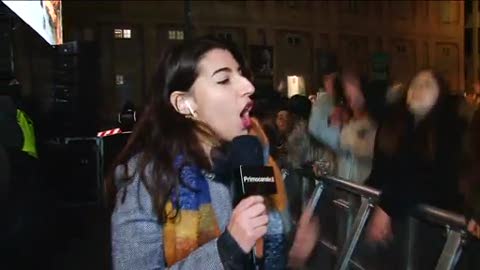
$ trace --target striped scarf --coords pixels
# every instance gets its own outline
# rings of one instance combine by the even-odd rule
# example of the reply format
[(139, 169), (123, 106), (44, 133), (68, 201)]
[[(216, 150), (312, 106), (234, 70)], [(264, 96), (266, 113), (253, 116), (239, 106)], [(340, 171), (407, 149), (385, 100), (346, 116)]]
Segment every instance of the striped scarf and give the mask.
[[(183, 159), (178, 157), (175, 164), (177, 168), (181, 168), (180, 178), (182, 182), (177, 196), (167, 203), (166, 208), (167, 213), (172, 213), (174, 204), (178, 206), (177, 215), (173, 218), (169, 218), (164, 225), (164, 247), (167, 266), (171, 266), (186, 257), (192, 252), (202, 245), (219, 236), (221, 232), (219, 228), (214, 210), (211, 204), (210, 192), (208, 183), (200, 169), (194, 166), (181, 166)], [(265, 162), (267, 166), (271, 166), (274, 172), (277, 194), (266, 197), (269, 209), (272, 226), (282, 232), (268, 232), (265, 239), (258, 239), (256, 247), (256, 256), (265, 258), (266, 269), (284, 269), (286, 265), (286, 255), (284, 251), (286, 247), (284, 236), (289, 226), (288, 221), (280, 220), (279, 216), (287, 211), (287, 199), (282, 174), (276, 162), (267, 154)], [(256, 119), (252, 119), (253, 125), (250, 134), (258, 137), (264, 148), (268, 149), (268, 139), (260, 125)]]
[(181, 158), (177, 158), (176, 167), (181, 168), (180, 175), (180, 179), (182, 179), (182, 184), (180, 185), (178, 195), (174, 197), (167, 203), (166, 208), (167, 213), (175, 213), (173, 206), (177, 205), (177, 216), (168, 218), (164, 226), (164, 247), (167, 266), (170, 266), (183, 259), (199, 247), (220, 235), (220, 231), (211, 202), (210, 192), (208, 183), (200, 169), (194, 166), (185, 166), (181, 167)]

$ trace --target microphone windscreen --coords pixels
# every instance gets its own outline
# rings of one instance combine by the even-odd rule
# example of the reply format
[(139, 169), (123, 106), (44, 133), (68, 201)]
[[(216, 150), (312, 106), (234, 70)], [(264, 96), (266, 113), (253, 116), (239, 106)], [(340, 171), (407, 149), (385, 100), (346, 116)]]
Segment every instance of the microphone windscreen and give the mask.
[(258, 138), (254, 136), (248, 135), (243, 135), (237, 137), (232, 140), (231, 145), (230, 153), (231, 161), (231, 165), (233, 169), (237, 169), (241, 166), (264, 166), (263, 148)]

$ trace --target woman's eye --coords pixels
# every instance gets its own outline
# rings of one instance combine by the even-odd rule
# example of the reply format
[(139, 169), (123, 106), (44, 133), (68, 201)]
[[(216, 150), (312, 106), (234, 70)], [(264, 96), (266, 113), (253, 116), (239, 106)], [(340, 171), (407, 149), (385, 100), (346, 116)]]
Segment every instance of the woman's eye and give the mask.
[(229, 83), (230, 79), (229, 81), (229, 78), (224, 79), (226, 80), (219, 81), (216, 83), (223, 85), (224, 85), (228, 83)]

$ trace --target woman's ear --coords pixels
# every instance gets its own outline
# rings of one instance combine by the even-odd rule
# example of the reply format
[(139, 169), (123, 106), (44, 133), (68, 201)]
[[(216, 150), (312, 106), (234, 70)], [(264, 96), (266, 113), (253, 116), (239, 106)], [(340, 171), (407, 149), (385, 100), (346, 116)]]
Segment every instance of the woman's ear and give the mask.
[(191, 117), (196, 118), (197, 114), (194, 106), (195, 104), (191, 97), (188, 93), (180, 91), (174, 91), (170, 96), (170, 101), (175, 110), (186, 117)]

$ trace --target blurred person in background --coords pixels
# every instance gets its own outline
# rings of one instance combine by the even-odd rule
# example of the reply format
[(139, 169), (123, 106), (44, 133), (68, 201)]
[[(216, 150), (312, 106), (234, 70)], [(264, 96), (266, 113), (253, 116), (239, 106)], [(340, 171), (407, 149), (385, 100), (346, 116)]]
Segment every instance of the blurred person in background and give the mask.
[(449, 95), (448, 85), (440, 75), (431, 70), (424, 70), (417, 73), (409, 85), (407, 95), (406, 102), (400, 103), (381, 124), (375, 143), (375, 156), (371, 175), (367, 183), (372, 186), (382, 190), (379, 205), (375, 209), (367, 231), (367, 237), (374, 242), (384, 242), (392, 238), (392, 218), (401, 220), (411, 213), (413, 207), (420, 203), (425, 203), (449, 210), (461, 210), (463, 203), (463, 199), (459, 192), (459, 181), (462, 156), (462, 146), (467, 122), (459, 114), (460, 101)]
[(406, 92), (405, 85), (400, 82), (395, 81), (389, 85), (386, 95), (386, 99), (385, 100), (387, 104), (394, 104), (402, 101), (406, 96)]
[(293, 130), (289, 135), (287, 141), (287, 163), (283, 170), (285, 177), (285, 184), (287, 188), (287, 194), (289, 199), (290, 209), (294, 222), (299, 220), (303, 202), (309, 195), (302, 192), (312, 191), (315, 184), (314, 182), (308, 183), (310, 190), (304, 190), (306, 187), (303, 182), (306, 179), (299, 175), (296, 170), (304, 168), (311, 171), (315, 166), (321, 174), (332, 174), (334, 171), (334, 155), (323, 145), (314, 139), (308, 132), (308, 122), (312, 105), (310, 100), (306, 96), (298, 95), (294, 95), (289, 99), (288, 110), (293, 122)]
[(276, 147), (277, 156), (277, 160), (281, 168), (284, 168), (286, 166), (288, 157), (287, 148), (287, 143), (288, 137), (293, 127), (293, 120), (291, 115), (288, 109), (288, 98), (282, 97), (279, 101), (279, 105), (277, 113), (276, 112), (275, 126), (278, 133), (278, 139), (277, 144), (273, 146)]
[(308, 123), (312, 105), (310, 101), (307, 97), (300, 95), (294, 95), (289, 100), (288, 105), (288, 109), (292, 122), (292, 130), (289, 135), (287, 141), (288, 164), (294, 168), (301, 168), (306, 164), (311, 164), (316, 161), (323, 161), (331, 163), (331, 165), (327, 173), (329, 174), (333, 173), (333, 153), (329, 152), (328, 149), (313, 138), (308, 131)]
[(279, 92), (275, 91), (272, 87), (259, 87), (256, 91), (252, 96), (252, 100), (254, 101), (254, 105), (251, 112), (251, 115), (256, 118), (259, 122), (267, 137), (269, 141), (269, 147), (268, 151), (272, 157), (278, 161), (279, 153), (277, 146), (280, 145), (280, 134), (276, 125), (277, 117), (278, 112), (283, 109), (282, 103), (282, 99)]
[(117, 121), (122, 132), (130, 132), (132, 131), (137, 120), (137, 113), (135, 105), (131, 101), (127, 101), (123, 106), (121, 111), (118, 115), (118, 117)]
[(480, 257), (477, 255), (480, 250), (480, 140), (480, 110), (477, 109), (472, 118), (470, 123), (467, 143), (468, 157), (466, 164), (464, 165), (465, 171), (462, 181), (462, 191), (465, 196), (466, 209), (465, 214), (468, 231), (472, 237), (469, 240), (468, 244), (466, 245), (460, 262), (467, 266), (467, 269), (480, 269)]
[(40, 172), (33, 122), (23, 109), (22, 103), (21, 86), (18, 81), (12, 78), (8, 83), (0, 86), (0, 176), (1, 184), (0, 191), (1, 207), (5, 222), (1, 222), (0, 249), (2, 256), (2, 265), (9, 266), (15, 269), (31, 269), (38, 265), (49, 267), (51, 257), (49, 256), (51, 239), (53, 230), (52, 225), (53, 210), (50, 204), (49, 194), (47, 194)]
[[(365, 87), (368, 94), (366, 96), (366, 105), (369, 109), (370, 114), (372, 119), (377, 123), (381, 122), (385, 116), (390, 104), (389, 100), (386, 98), (390, 98), (394, 99), (398, 97), (392, 97), (388, 96), (388, 95), (392, 88), (387, 80), (374, 80), (369, 82)], [(396, 91), (395, 94), (399, 95)]]
[[(281, 169), (282, 178), (284, 179), (288, 204), (289, 222), (296, 227), (292, 230), (300, 232), (295, 234), (290, 234), (291, 237), (295, 236), (297, 239), (288, 239), (295, 244), (289, 252), (289, 263), (291, 267), (301, 267), (306, 264), (316, 242), (317, 236), (319, 233), (319, 225), (318, 216), (314, 216), (312, 211), (304, 211), (302, 214), (301, 182), (297, 175), (288, 167), (286, 162), (290, 157), (288, 153), (289, 139), (294, 133), (298, 136), (309, 135), (306, 131), (306, 124), (303, 134), (299, 128), (297, 134), (293, 129), (284, 145), (286, 149), (278, 149), (280, 133), (279, 128), (286, 127), (286, 123), (281, 123), (277, 127), (278, 117), (278, 113), (283, 111), (288, 113), (287, 117), (295, 123), (308, 120), (311, 104), (309, 100), (305, 97), (298, 96), (294, 98), (295, 102), (286, 104), (277, 91), (268, 90), (264, 91), (260, 87), (260, 91), (256, 92), (253, 97), (255, 104), (251, 113), (258, 121), (263, 130), (260, 134), (265, 133), (265, 136), (260, 136), (265, 148), (270, 150), (273, 159), (271, 161), (275, 168)], [(277, 162), (280, 158), (284, 163), (282, 168)], [(298, 153), (298, 160), (307, 158)], [(311, 149), (307, 149), (303, 149), (312, 152)], [(307, 237), (307, 239), (302, 239), (302, 237)]]
[[(311, 115), (309, 121), (309, 131), (315, 139), (329, 147), (336, 155), (336, 175), (344, 179), (362, 183), (366, 180), (370, 173), (373, 154), (373, 148), (376, 131), (376, 124), (367, 109), (367, 105), (365, 91), (365, 86), (362, 82), (361, 78), (355, 74), (347, 71), (342, 73), (334, 85), (334, 94), (321, 95), (313, 105)], [(342, 97), (333, 109), (330, 104), (335, 104), (333, 96)]]
[(471, 234), (480, 239), (480, 140), (479, 142), (480, 134), (480, 110), (477, 109), (470, 123), (467, 146), (468, 154), (468, 161), (465, 166), (466, 170), (462, 183), (462, 191), (465, 195), (467, 209), (466, 214), (468, 224), (467, 227)]
[[(364, 82), (354, 73), (346, 71), (341, 73), (334, 82), (333, 93), (321, 94), (313, 105), (308, 126), (309, 133), (317, 140), (328, 147), (335, 155), (336, 160), (335, 167), (335, 176), (354, 182), (363, 183), (370, 174), (373, 155), (373, 148), (376, 131), (376, 124), (370, 115), (367, 106)], [(330, 228), (334, 233), (337, 243), (343, 243), (351, 232), (353, 221), (353, 211), (348, 211), (346, 215), (344, 209), (337, 208), (331, 215), (335, 217), (336, 223), (334, 227)], [(355, 209), (359, 204), (359, 198), (341, 190), (332, 193), (333, 199), (345, 201), (350, 205), (349, 209)], [(330, 230), (326, 227), (324, 231)]]
[(468, 102), (474, 106), (477, 107), (480, 105), (480, 82), (477, 82), (473, 84), (473, 92), (465, 95), (467, 99)]

